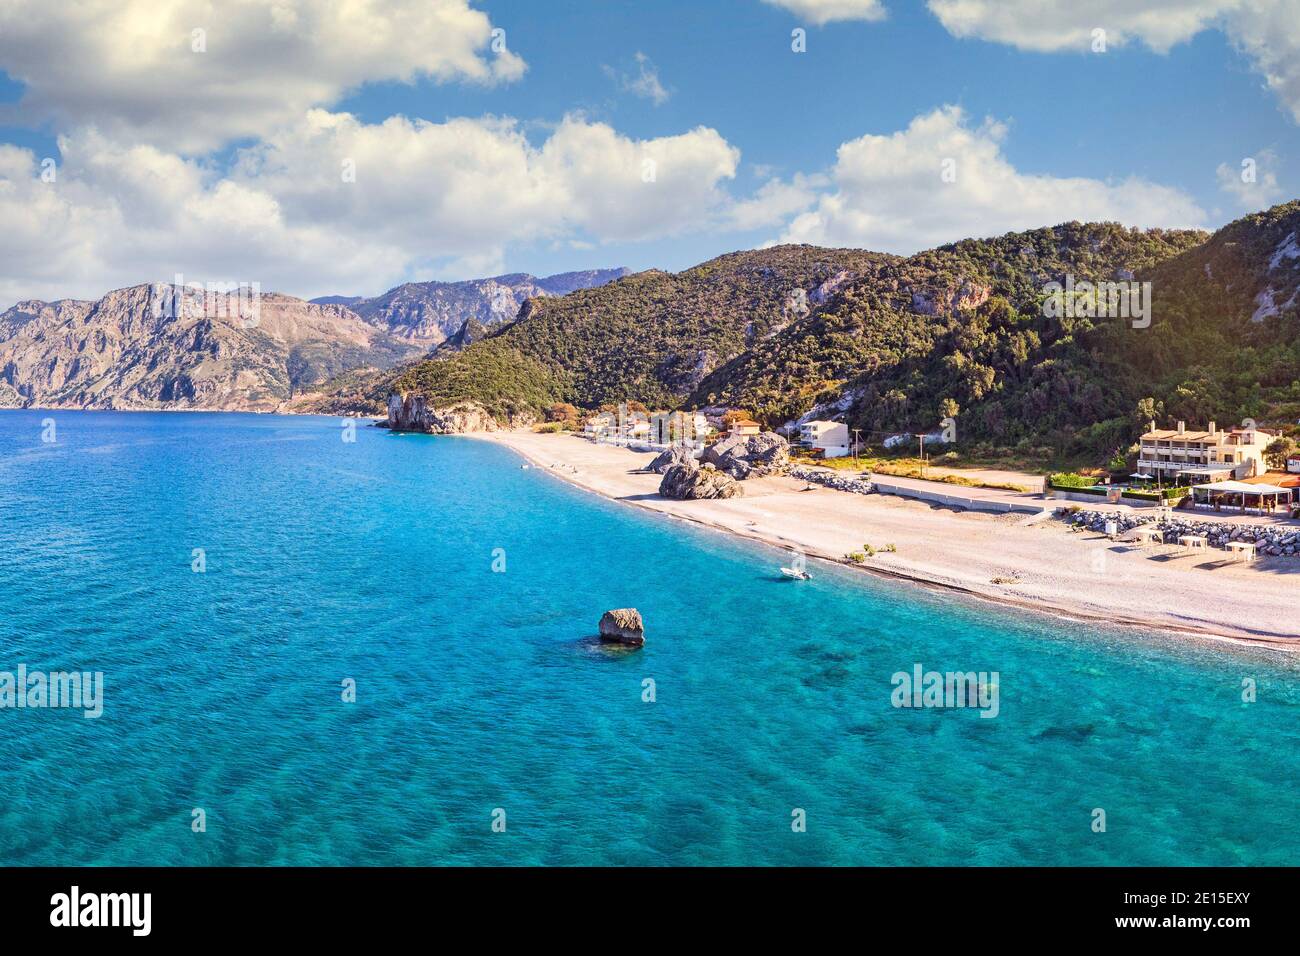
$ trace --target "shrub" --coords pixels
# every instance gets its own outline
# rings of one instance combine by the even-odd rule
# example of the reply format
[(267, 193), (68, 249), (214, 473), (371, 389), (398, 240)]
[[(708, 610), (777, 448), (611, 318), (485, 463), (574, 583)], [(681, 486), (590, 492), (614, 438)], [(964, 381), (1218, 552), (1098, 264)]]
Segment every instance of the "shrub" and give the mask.
[(1066, 489), (1090, 489), (1096, 484), (1095, 479), (1090, 477), (1073, 473), (1058, 473), (1049, 476), (1049, 483), (1051, 487)]

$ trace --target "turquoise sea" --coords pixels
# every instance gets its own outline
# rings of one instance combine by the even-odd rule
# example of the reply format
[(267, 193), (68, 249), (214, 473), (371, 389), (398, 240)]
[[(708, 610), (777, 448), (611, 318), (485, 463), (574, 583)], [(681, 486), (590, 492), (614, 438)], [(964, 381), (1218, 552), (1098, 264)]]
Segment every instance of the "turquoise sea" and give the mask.
[[(1295, 864), (1300, 861), (1300, 694), (1296, 664), (1260, 653), (1206, 647), (1024, 614), (819, 564), (810, 583), (780, 580), (781, 553), (586, 495), (492, 444), (463, 438), (394, 435), (358, 423), (351, 443), (337, 419), (245, 415), (0, 411), (0, 671), (103, 671), (104, 715), (88, 720), (77, 710), (0, 710), (0, 864)], [(1000, 713), (891, 707), (891, 676), (920, 662), (927, 670), (998, 671)], [(591, 643), (602, 610), (634, 604), (646, 615), (648, 644), (640, 652), (608, 653)], [(1242, 702), (1242, 679), (1255, 679), (1258, 700)], [(806, 811), (806, 833), (791, 830), (793, 809)], [(1092, 832), (1095, 807), (1106, 811), (1106, 832)], [(356, 702), (342, 701), (344, 680), (356, 681)], [(191, 831), (196, 807), (206, 814), (206, 832)], [(504, 549), (505, 572), (493, 572), (494, 549)], [(655, 702), (642, 701), (645, 679), (654, 680)], [(496, 809), (505, 810), (505, 832), (492, 830)]]

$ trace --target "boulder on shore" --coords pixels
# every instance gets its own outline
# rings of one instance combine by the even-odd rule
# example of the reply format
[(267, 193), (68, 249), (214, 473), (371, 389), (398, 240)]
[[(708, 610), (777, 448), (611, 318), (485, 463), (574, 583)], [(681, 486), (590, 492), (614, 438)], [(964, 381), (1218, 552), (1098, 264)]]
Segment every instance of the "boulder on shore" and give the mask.
[(764, 432), (756, 435), (726, 437), (707, 447), (703, 452), (702, 459), (704, 463), (711, 464), (737, 479), (783, 474), (789, 469), (789, 443), (783, 436), (770, 432)]
[(645, 643), (643, 620), (638, 610), (634, 608), (609, 609), (603, 614), (599, 622), (599, 634), (602, 642), (638, 647)]
[(663, 475), (673, 466), (695, 461), (694, 450), (691, 446), (681, 443), (674, 443), (667, 449), (659, 454), (648, 466), (649, 470)]
[(659, 487), (659, 494), (664, 497), (679, 500), (716, 499), (737, 497), (743, 495), (743, 488), (736, 479), (708, 464), (701, 466), (693, 460), (684, 463), (673, 465), (665, 472)]
[(500, 425), (482, 404), (471, 401), (463, 401), (440, 407), (430, 407), (423, 395), (394, 393), (389, 396), (388, 405), (387, 427), (395, 431), (410, 431), (437, 434), (456, 434), (472, 432), (488, 432), (500, 430)]

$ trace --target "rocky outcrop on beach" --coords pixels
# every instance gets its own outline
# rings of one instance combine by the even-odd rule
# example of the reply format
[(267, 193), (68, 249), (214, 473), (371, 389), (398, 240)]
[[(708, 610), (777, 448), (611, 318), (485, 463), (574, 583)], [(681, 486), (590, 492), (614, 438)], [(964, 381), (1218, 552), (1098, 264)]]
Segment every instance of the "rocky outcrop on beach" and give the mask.
[(783, 474), (789, 469), (789, 443), (784, 437), (770, 432), (764, 432), (756, 435), (726, 437), (707, 447), (702, 456), (702, 461), (713, 466), (739, 480), (755, 477)]
[(659, 494), (664, 497), (679, 500), (719, 499), (743, 496), (743, 489), (738, 481), (710, 464), (701, 465), (691, 460), (671, 467), (665, 472), (659, 487)]
[(643, 646), (645, 642), (643, 621), (640, 612), (635, 608), (622, 608), (605, 611), (599, 622), (600, 641), (634, 647)]
[[(1271, 556), (1294, 556), (1300, 553), (1300, 529), (1212, 521), (1203, 521), (1177, 516), (1155, 524), (1162, 533), (1164, 543), (1176, 544), (1179, 537), (1187, 535), (1206, 535), (1210, 546), (1223, 548), (1232, 540), (1255, 544), (1258, 553)], [(1098, 533), (1104, 533), (1107, 522), (1115, 522), (1119, 533), (1123, 534), (1138, 527), (1155, 523), (1154, 516), (1082, 510), (1067, 514), (1066, 520), (1073, 526)]]
[(836, 490), (861, 494), (870, 494), (874, 490), (870, 480), (848, 476), (836, 472), (819, 470), (800, 467), (790, 469), (789, 475), (795, 478), (827, 487)]
[(502, 428), (495, 418), (479, 403), (466, 401), (442, 407), (433, 407), (428, 404), (424, 396), (413, 394), (402, 395), (394, 394), (389, 397), (386, 427), (396, 431), (406, 431), (436, 434), (458, 434), (474, 432), (497, 432)]
[(671, 467), (689, 462), (695, 462), (695, 452), (691, 446), (679, 443), (675, 443), (659, 454), (647, 467), (650, 471), (664, 475)]

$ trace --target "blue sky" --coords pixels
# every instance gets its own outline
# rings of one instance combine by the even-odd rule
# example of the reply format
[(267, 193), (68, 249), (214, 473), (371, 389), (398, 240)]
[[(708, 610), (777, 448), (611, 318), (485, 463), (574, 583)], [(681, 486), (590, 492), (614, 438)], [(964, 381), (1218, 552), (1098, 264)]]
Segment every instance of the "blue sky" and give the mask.
[[(903, 128), (915, 116), (946, 104), (958, 104), (975, 117), (994, 116), (1011, 124), (1004, 154), (1021, 171), (1112, 179), (1138, 175), (1186, 190), (1206, 211), (1209, 228), (1237, 218), (1244, 210), (1220, 192), (1215, 169), (1270, 148), (1279, 158), (1277, 174), (1287, 200), (1299, 195), (1300, 129), (1220, 31), (1207, 31), (1162, 55), (1139, 44), (1109, 53), (1034, 53), (986, 41), (954, 39), (919, 2), (892, 3), (885, 22), (835, 22), (816, 27), (785, 9), (745, 0), (658, 3), (489, 1), (480, 4), (530, 65), (526, 79), (514, 86), (478, 92), (423, 83), (410, 87), (387, 84), (351, 96), (340, 105), (376, 121), (395, 111), (437, 120), (453, 115), (493, 112), (556, 122), (565, 112), (582, 111), (638, 138), (667, 135), (702, 124), (716, 128), (743, 153), (739, 184), (755, 182), (754, 167), (769, 166), (784, 174), (825, 169), (841, 143), (866, 133), (887, 133)], [(646, 245), (625, 256), (632, 267), (683, 268), (724, 251), (762, 243), (771, 230), (730, 236), (731, 245), (709, 235)], [(662, 106), (617, 89), (601, 69), (607, 64), (631, 73), (636, 52), (649, 56), (672, 95)], [(802, 24), (808, 32), (808, 53), (792, 54), (790, 30)], [(566, 253), (530, 269), (568, 268), (583, 260)]]
[[(959, 18), (939, 0), (735, 0), (634, 2), (497, 0), (415, 0), (395, 30), (373, 20), (337, 24), (321, 0), (301, 0), (287, 27), (271, 9), (212, 15), (192, 0), (123, 0), (116, 18), (37, 13), (17, 0), (0, 1), (0, 184), (13, 186), (0, 208), (10, 238), (0, 241), (0, 297), (98, 294), (115, 285), (207, 272), (301, 295), (380, 292), (395, 281), (620, 266), (679, 269), (724, 252), (782, 240), (862, 246), (903, 253), (957, 239), (1087, 217), (1151, 225), (1212, 227), (1300, 192), (1300, 8), (1294, 0), (1255, 0), (1268, 16), (1241, 19), (1230, 0), (1042, 3), (974, 0)], [(143, 44), (142, 63), (121, 65), (111, 51)], [(1107, 50), (1090, 50), (1092, 23), (1107, 29)], [(1256, 160), (1257, 181), (1242, 184), (1238, 171), (1246, 157)], [(55, 183), (39, 179), (46, 156), (58, 163)], [(355, 181), (340, 181), (335, 167), (354, 159)], [(790, 49), (795, 28), (806, 29), (806, 53)], [(505, 30), (506, 56), (492, 49), (493, 29)], [(646, 156), (655, 156), (657, 179), (643, 185)], [(940, 163), (951, 159), (956, 182), (940, 180)], [(203, 27), (205, 50), (193, 50), (193, 26)], [(1160, 7), (1156, 25), (1136, 14)]]

